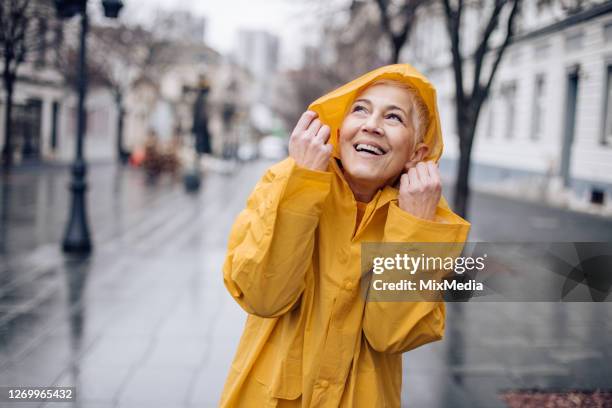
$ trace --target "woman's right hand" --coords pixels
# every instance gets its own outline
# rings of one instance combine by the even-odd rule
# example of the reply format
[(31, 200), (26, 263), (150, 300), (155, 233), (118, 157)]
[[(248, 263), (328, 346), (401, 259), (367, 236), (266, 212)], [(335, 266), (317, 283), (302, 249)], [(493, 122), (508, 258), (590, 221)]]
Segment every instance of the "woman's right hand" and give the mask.
[(333, 149), (332, 145), (327, 143), (330, 135), (330, 127), (322, 124), (317, 117), (317, 113), (312, 111), (306, 111), (302, 115), (292, 133), (289, 142), (289, 154), (299, 166), (313, 170), (323, 171), (327, 171), (328, 163)]

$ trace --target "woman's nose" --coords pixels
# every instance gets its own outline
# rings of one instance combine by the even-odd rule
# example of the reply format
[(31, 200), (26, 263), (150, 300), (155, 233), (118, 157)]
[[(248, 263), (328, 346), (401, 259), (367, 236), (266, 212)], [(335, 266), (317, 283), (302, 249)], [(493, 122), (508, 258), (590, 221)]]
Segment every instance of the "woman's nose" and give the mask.
[(364, 123), (362, 127), (363, 131), (381, 136), (382, 136), (383, 132), (378, 119), (376, 115), (370, 115)]

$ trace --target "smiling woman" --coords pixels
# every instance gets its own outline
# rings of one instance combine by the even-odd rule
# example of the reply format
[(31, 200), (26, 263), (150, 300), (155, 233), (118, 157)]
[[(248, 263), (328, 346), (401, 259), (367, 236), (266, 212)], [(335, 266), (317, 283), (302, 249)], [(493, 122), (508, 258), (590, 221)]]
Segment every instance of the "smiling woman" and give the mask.
[(402, 64), (379, 68), (314, 101), (299, 120), (290, 138), (289, 158), (271, 167), (255, 188), (231, 232), (223, 274), (225, 287), (249, 316), (221, 398), (221, 407), (401, 407), (402, 353), (443, 337), (446, 312), (444, 302), (387, 302), (367, 301), (371, 292), (361, 295), (361, 273), (361, 242), (465, 242), (470, 224), (452, 212), (441, 195), (441, 187), (437, 164), (443, 146), (434, 87), (410, 65)]

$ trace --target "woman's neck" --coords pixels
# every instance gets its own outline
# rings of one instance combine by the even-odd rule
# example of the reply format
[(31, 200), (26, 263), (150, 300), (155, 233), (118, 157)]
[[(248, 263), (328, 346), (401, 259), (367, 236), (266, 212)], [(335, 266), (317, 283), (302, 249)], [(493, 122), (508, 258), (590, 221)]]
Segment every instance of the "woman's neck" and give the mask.
[(352, 180), (346, 173), (344, 173), (345, 179), (351, 190), (356, 200), (362, 202), (367, 203), (371, 201), (379, 188), (373, 187), (364, 183), (360, 183), (356, 180)]
[(368, 203), (373, 199), (377, 191), (384, 186), (376, 186), (372, 187), (370, 183), (363, 183), (353, 179), (347, 174), (340, 160), (336, 158), (336, 163), (344, 178), (352, 192), (356, 201)]

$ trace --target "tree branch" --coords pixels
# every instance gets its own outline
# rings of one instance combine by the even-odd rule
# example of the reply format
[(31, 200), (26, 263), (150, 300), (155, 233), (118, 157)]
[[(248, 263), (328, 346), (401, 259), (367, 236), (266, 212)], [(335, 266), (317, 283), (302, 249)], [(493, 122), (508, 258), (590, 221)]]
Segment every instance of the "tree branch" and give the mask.
[(388, 37), (391, 42), (394, 49), (394, 55), (397, 57), (402, 48), (409, 39), (412, 27), (415, 20), (418, 8), (427, 3), (426, 0), (403, 0), (403, 4), (398, 15), (394, 17), (404, 16), (403, 24), (398, 32), (393, 31), (392, 20), (393, 16), (390, 15), (389, 10), (390, 5), (389, 0), (375, 0), (381, 16), (381, 22), (382, 30)]
[(463, 105), (465, 101), (465, 97), (463, 85), (463, 77), (462, 58), (460, 48), (460, 33), (461, 13), (463, 5), (462, 0), (459, 0), (459, 4), (457, 5), (457, 9), (453, 9), (450, 0), (442, 0), (444, 8), (447, 24), (446, 24), (449, 34), (451, 45), (453, 71), (455, 79), (457, 103)]
[(377, 5), (381, 16), (381, 21), (383, 30), (393, 39), (395, 35), (392, 30), (390, 19), (388, 12), (389, 3), (388, 0), (376, 0)]
[(494, 77), (500, 63), (505, 50), (511, 41), (514, 34), (514, 20), (518, 13), (520, 6), (521, 0), (513, 0), (514, 2), (507, 21), (506, 30), (506, 36), (501, 46), (498, 48), (495, 60), (490, 72), (488, 80), (484, 88), (479, 91), (480, 97), (479, 104), (481, 104), (488, 93), (492, 84)]
[(508, 0), (495, 0), (495, 4), (487, 24), (482, 34), (481, 41), (474, 54), (474, 68), (473, 89), (472, 94), (474, 94), (480, 83), (480, 78), (485, 55), (489, 47), (489, 41), (492, 34), (498, 26), (499, 16), (504, 6)]

